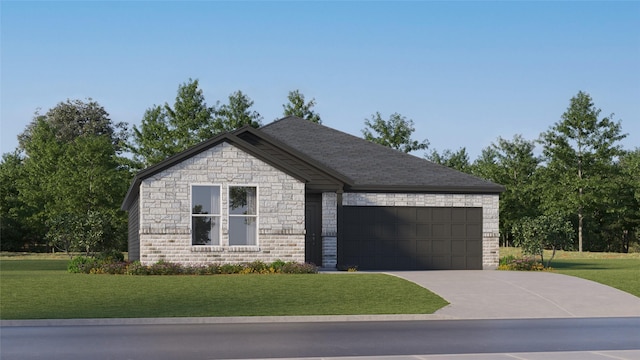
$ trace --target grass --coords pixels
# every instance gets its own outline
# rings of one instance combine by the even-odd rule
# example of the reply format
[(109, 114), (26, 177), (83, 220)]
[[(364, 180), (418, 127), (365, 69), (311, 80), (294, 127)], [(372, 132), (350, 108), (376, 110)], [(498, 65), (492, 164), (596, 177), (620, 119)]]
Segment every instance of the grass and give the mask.
[[(610, 286), (640, 297), (640, 253), (606, 253), (558, 251), (551, 264), (553, 271), (559, 273), (578, 277), (590, 280)], [(500, 248), (500, 256), (514, 255), (515, 256), (521, 256), (521, 251), (517, 248)], [(545, 260), (551, 256), (551, 252), (545, 251)]]
[(429, 314), (448, 304), (445, 300), (418, 285), (396, 277), (380, 274), (255, 275), (173, 276), (139, 276), (71, 274), (66, 272), (67, 260), (55, 259), (36, 259), (18, 260), (2, 256), (0, 263), (0, 319), (118, 318), (137, 317), (183, 317), (236, 316), (383, 314)]

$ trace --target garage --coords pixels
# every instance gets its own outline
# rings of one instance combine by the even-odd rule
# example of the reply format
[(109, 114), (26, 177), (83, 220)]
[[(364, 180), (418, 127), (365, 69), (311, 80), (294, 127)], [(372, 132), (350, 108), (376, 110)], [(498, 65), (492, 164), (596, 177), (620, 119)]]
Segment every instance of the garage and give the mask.
[(349, 266), (356, 265), (361, 270), (479, 270), (483, 268), (482, 225), (482, 207), (420, 207), (386, 206), (343, 206), (341, 220), (339, 225), (338, 250), (338, 264)]

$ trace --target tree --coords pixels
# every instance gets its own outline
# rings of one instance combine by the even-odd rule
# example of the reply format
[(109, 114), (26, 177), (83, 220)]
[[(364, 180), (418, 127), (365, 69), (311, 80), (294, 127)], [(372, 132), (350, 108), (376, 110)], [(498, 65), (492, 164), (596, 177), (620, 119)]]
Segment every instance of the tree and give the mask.
[(612, 252), (629, 252), (631, 244), (637, 242), (640, 231), (640, 149), (625, 153), (614, 166), (613, 171), (609, 173), (606, 183), (601, 184), (613, 196), (608, 196), (603, 199), (603, 204), (597, 208), (593, 215), (594, 221), (597, 225), (593, 231), (600, 240), (600, 250)]
[[(25, 155), (24, 162), (24, 172), (17, 183), (21, 200), (30, 216), (24, 220), (32, 232), (38, 234), (40, 240), (49, 240), (54, 244), (60, 241), (70, 243), (72, 249), (79, 242), (84, 250), (91, 251), (107, 250), (114, 247), (121, 248), (126, 238), (126, 216), (119, 208), (120, 203), (126, 192), (131, 172), (123, 165), (124, 161), (117, 154), (118, 144), (114, 144), (112, 135), (114, 126), (106, 112), (96, 113), (96, 117), (80, 118), (74, 117), (75, 111), (58, 111), (55, 107), (44, 116), (37, 115), (27, 129), (22, 137), (21, 148)], [(80, 229), (79, 227), (59, 226), (61, 219), (74, 224), (84, 221), (93, 221)], [(72, 132), (66, 131), (73, 127), (93, 130)], [(84, 126), (74, 125), (73, 121), (82, 121)], [(104, 231), (97, 232), (98, 222)], [(57, 124), (69, 124), (69, 127), (61, 127)], [(105, 126), (97, 126), (91, 122), (101, 123)]]
[(257, 128), (261, 126), (262, 116), (257, 112), (250, 109), (254, 103), (247, 95), (238, 90), (229, 96), (227, 104), (222, 105), (217, 113), (216, 126), (217, 132), (233, 131), (247, 125)]
[(296, 116), (310, 121), (316, 123), (321, 124), (320, 115), (311, 109), (316, 105), (315, 98), (311, 99), (308, 103), (305, 103), (305, 97), (299, 90), (289, 91), (288, 97), (289, 103), (283, 104), (284, 112), (284, 116)]
[(435, 149), (429, 154), (425, 155), (427, 159), (438, 164), (452, 168), (465, 173), (470, 173), (471, 169), (471, 165), (469, 161), (469, 157), (466, 151), (464, 147), (454, 152), (446, 148), (442, 153), (438, 153)]
[(500, 184), (505, 187), (505, 192), (500, 195), (500, 229), (502, 244), (508, 246), (513, 239), (511, 228), (524, 217), (534, 218), (540, 215), (540, 192), (545, 190), (538, 188), (537, 171), (541, 160), (534, 155), (535, 143), (524, 139), (521, 135), (515, 135), (512, 140), (507, 140), (500, 137), (488, 147), (483, 150), (481, 155), (474, 163), (472, 167), (474, 175)]
[(544, 205), (547, 211), (559, 211), (567, 215), (572, 214), (577, 217), (578, 247), (579, 251), (583, 251), (583, 242), (585, 221), (591, 220), (590, 216), (598, 207), (603, 205), (603, 199), (612, 194), (607, 194), (602, 184), (606, 183), (608, 174), (612, 171), (613, 161), (622, 154), (621, 146), (617, 143), (627, 135), (622, 134), (620, 122), (611, 121), (612, 115), (600, 119), (600, 109), (596, 108), (590, 96), (581, 91), (570, 100), (570, 105), (559, 121), (546, 132), (541, 135), (545, 163), (544, 178), (547, 182)]
[(403, 116), (397, 113), (393, 113), (387, 121), (383, 120), (380, 113), (378, 112), (372, 115), (370, 120), (365, 120), (366, 128), (362, 130), (365, 139), (398, 150), (408, 153), (412, 151), (427, 149), (429, 144), (426, 139), (421, 142), (411, 139), (411, 135), (415, 130), (413, 120), (408, 120)]
[[(113, 123), (105, 109), (90, 98), (86, 102), (79, 100), (69, 100), (59, 103), (42, 116), (38, 111), (35, 115), (33, 119), (44, 118), (52, 129), (56, 139), (64, 142), (70, 141), (79, 136), (88, 134), (108, 137), (117, 152), (123, 150), (127, 137), (127, 128), (124, 122)], [(24, 148), (31, 140), (33, 130), (37, 123), (36, 121), (32, 121), (23, 133), (18, 136), (20, 148)]]
[(217, 134), (217, 130), (213, 121), (216, 111), (215, 107), (211, 107), (207, 106), (202, 90), (198, 86), (198, 80), (189, 79), (189, 81), (179, 86), (178, 92), (172, 109), (166, 102), (164, 106), (169, 122), (173, 129), (172, 135), (175, 139), (176, 147), (181, 151), (194, 145), (210, 138)]
[(166, 110), (160, 106), (155, 105), (146, 110), (141, 122), (140, 129), (133, 125), (133, 143), (130, 147), (134, 159), (139, 165), (136, 167), (141, 168), (150, 166), (159, 162), (179, 152), (180, 148), (177, 145), (172, 131), (169, 126)]
[(0, 247), (1, 251), (18, 251), (22, 250), (30, 244), (34, 239), (34, 235), (30, 230), (25, 220), (31, 215), (24, 203), (20, 198), (18, 183), (25, 176), (24, 159), (16, 150), (15, 152), (3, 154), (0, 164)]
[(203, 93), (199, 86), (198, 80), (189, 79), (187, 82), (179, 85), (176, 97), (172, 108), (167, 102), (163, 106), (155, 105), (145, 111), (140, 127), (133, 126), (133, 138), (129, 148), (140, 167), (147, 167), (157, 163), (194, 145), (216, 135), (220, 131), (215, 120), (216, 108), (207, 106)]
[(524, 218), (514, 225), (513, 229), (515, 244), (522, 248), (523, 253), (527, 255), (540, 256), (544, 265), (544, 249), (548, 248), (552, 249), (552, 254), (545, 266), (549, 267), (556, 253), (556, 250), (567, 248), (571, 242), (571, 238), (574, 233), (571, 223), (567, 221), (560, 214), (542, 215), (535, 218)]

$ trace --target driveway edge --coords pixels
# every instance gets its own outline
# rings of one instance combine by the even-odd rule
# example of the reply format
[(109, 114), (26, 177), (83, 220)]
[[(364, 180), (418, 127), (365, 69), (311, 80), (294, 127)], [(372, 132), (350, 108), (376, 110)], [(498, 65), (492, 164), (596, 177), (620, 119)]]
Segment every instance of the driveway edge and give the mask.
[(79, 319), (40, 319), (18, 320), (0, 320), (0, 327), (41, 326), (87, 326), (94, 325), (98, 326), (109, 325), (165, 325), (188, 324), (230, 324), (253, 323), (290, 323), (313, 322), (353, 322), (357, 321), (361, 322), (374, 321), (412, 321), (435, 320), (453, 320), (457, 318), (445, 315), (425, 314), (384, 314), (380, 315), (327, 315), (305, 316), (259, 316), (237, 317), (181, 317), (159, 318), (101, 318)]

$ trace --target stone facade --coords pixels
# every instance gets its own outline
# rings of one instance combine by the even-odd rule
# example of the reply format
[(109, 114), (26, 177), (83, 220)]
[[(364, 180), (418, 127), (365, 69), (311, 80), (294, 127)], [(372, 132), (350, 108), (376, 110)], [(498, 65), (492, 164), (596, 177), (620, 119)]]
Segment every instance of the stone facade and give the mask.
[(327, 268), (335, 268), (337, 264), (337, 193), (326, 192), (322, 194), (322, 267)]
[(499, 195), (463, 194), (416, 194), (412, 193), (408, 194), (396, 193), (344, 193), (342, 205), (347, 206), (395, 206), (430, 207), (481, 207), (483, 219), (483, 270), (496, 269), (499, 262)]
[[(301, 262), (305, 261), (305, 208), (305, 183), (299, 180), (230, 144), (224, 142), (143, 180), (140, 185), (138, 210), (139, 226), (140, 261), (145, 264), (154, 263), (161, 260), (186, 264), (221, 263), (237, 263), (258, 260), (269, 262), (277, 260)], [(220, 185), (221, 207), (221, 234), (219, 246), (191, 245), (191, 197), (192, 185)], [(229, 246), (228, 221), (228, 186), (257, 186), (258, 210), (258, 237), (256, 246)]]

